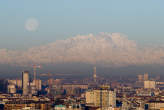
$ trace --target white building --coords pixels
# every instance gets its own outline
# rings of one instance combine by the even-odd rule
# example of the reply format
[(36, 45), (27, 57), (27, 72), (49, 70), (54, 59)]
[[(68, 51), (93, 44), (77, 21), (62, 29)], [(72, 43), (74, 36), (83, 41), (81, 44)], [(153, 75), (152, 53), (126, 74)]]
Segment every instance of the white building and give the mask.
[(147, 89), (155, 89), (156, 85), (156, 82), (154, 81), (146, 80), (148, 81), (144, 81), (144, 88)]
[(15, 85), (10, 85), (12, 84), (8, 85), (8, 93), (12, 94), (16, 93), (16, 89)]
[(39, 79), (35, 80), (32, 80), (34, 81), (30, 83), (30, 86), (35, 86), (36, 88), (36, 90), (41, 90), (42, 83), (43, 82)]
[(29, 88), (29, 72), (28, 71), (24, 71), (23, 73), (22, 71), (22, 85), (23, 95), (28, 95), (29, 91), (28, 92)]
[(92, 91), (87, 91), (86, 94), (86, 103), (90, 105), (101, 107), (116, 107), (116, 93), (112, 91), (108, 90), (90, 90)]
[(149, 110), (163, 110), (164, 106), (164, 101), (152, 101), (148, 103), (149, 107), (148, 106)]
[(10, 84), (14, 85), (19, 88), (22, 88), (22, 80), (16, 79), (14, 80), (8, 80), (8, 84), (10, 85)]
[(32, 80), (34, 81), (30, 83), (30, 93), (32, 94), (36, 94), (38, 90), (39, 92), (41, 89), (42, 84), (41, 80), (37, 79), (39, 80)]

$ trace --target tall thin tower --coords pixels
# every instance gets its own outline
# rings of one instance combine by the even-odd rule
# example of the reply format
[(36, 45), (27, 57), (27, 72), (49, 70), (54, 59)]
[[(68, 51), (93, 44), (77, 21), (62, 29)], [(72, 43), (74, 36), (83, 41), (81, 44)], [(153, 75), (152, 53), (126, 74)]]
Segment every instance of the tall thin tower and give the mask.
[(33, 80), (36, 86), (36, 69), (42, 67), (39, 65), (33, 65), (33, 70), (34, 74), (33, 72), (34, 77), (33, 75)]
[(96, 67), (94, 67), (93, 70), (93, 77), (95, 83), (97, 79), (96, 71)]
[(28, 94), (29, 90), (28, 92), (29, 88), (29, 72), (28, 71), (24, 71), (23, 73), (22, 71), (22, 85), (23, 95), (28, 95)]

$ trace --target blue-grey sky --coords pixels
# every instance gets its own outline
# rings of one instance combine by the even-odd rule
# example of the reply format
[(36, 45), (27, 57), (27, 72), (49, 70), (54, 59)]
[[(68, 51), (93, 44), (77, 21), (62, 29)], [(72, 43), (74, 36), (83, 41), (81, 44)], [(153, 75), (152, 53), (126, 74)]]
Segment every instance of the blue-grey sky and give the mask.
[[(34, 46), (46, 44), (61, 39), (65, 39), (79, 34), (84, 35), (89, 33), (110, 32), (117, 32), (125, 34), (129, 37), (128, 38), (140, 43), (164, 43), (164, 30), (163, 32), (164, 24), (164, 0), (1, 0), (0, 3), (0, 48), (22, 49), (27, 48)], [(39, 28), (34, 32), (27, 31), (24, 26), (26, 21), (31, 17), (37, 19), (39, 23)]]

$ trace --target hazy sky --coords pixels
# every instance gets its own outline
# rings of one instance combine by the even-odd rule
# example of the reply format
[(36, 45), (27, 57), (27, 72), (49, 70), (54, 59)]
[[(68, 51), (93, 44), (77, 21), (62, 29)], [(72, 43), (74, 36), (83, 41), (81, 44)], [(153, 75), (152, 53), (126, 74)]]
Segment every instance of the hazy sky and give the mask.
[[(96, 34), (100, 32), (117, 32), (125, 34), (128, 36), (128, 39), (134, 40), (140, 43), (164, 43), (164, 7), (164, 0), (1, 0), (0, 3), (0, 48), (22, 49), (32, 47), (37, 45), (41, 45), (56, 41), (58, 39), (65, 39), (79, 34), (83, 35), (91, 33)], [(25, 23), (29, 18), (34, 18), (38, 20), (39, 26), (36, 31), (29, 31), (25, 29)]]

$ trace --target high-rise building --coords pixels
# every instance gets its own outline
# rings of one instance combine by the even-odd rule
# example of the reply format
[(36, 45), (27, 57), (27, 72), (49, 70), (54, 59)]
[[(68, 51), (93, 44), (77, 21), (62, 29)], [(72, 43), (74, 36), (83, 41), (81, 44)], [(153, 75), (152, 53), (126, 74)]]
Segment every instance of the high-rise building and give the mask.
[(144, 81), (145, 81), (149, 80), (148, 75), (148, 73), (145, 73), (144, 76)]
[(36, 94), (38, 90), (39, 92), (41, 89), (41, 87), (42, 83), (40, 79), (36, 79), (38, 80), (33, 80), (33, 82), (30, 82), (30, 91), (31, 89), (30, 93), (32, 94)]
[(8, 80), (8, 84), (13, 85), (14, 85), (18, 88), (22, 88), (22, 80), (18, 79), (14, 80)]
[(144, 88), (147, 89), (155, 89), (156, 85), (156, 82), (155, 81), (151, 81), (147, 80), (148, 81), (144, 81)]
[(143, 81), (143, 75), (138, 75), (138, 81), (141, 82)]
[(23, 73), (22, 71), (22, 85), (23, 95), (28, 95), (29, 91), (28, 92), (29, 88), (29, 72), (28, 71), (24, 71)]
[(51, 85), (54, 85), (55, 80), (52, 78), (51, 78), (47, 80), (47, 83), (50, 88), (53, 86)]
[(113, 91), (107, 90), (103, 90), (99, 89), (101, 90), (95, 90), (87, 91), (86, 94), (86, 103), (89, 104), (93, 105), (94, 106), (102, 108), (109, 107), (116, 107), (116, 93)]
[(39, 79), (35, 80), (32, 80), (34, 81), (30, 83), (30, 87), (31, 85), (35, 87), (36, 90), (41, 90), (42, 81)]
[(95, 66), (93, 69), (93, 77), (95, 83), (97, 81), (96, 68)]
[(8, 85), (8, 93), (14, 94), (15, 92), (16, 94), (16, 89), (15, 85), (10, 85), (12, 84)]

